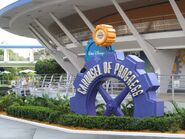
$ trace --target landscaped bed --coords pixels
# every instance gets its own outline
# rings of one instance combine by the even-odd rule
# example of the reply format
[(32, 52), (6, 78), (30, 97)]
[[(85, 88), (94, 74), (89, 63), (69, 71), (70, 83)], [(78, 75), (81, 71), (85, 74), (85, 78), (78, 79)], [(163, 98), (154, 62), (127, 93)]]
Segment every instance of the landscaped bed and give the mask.
[(75, 128), (97, 129), (106, 130), (130, 131), (141, 131), (145, 130), (149, 131), (172, 132), (176, 132), (185, 129), (185, 110), (176, 106), (177, 113), (173, 114), (174, 113), (167, 113), (164, 117), (137, 119), (127, 116), (123, 117), (109, 116), (111, 117), (99, 116), (95, 116), (79, 115), (70, 113), (69, 108), (69, 99), (65, 98), (58, 97), (57, 99), (50, 98), (47, 96), (39, 97), (35, 97), (29, 96), (31, 97), (24, 98), (14, 95), (8, 95), (6, 96), (0, 97), (0, 110), (5, 112), (9, 115), (15, 117), (33, 120), (37, 120), (41, 122), (45, 122), (53, 124)]

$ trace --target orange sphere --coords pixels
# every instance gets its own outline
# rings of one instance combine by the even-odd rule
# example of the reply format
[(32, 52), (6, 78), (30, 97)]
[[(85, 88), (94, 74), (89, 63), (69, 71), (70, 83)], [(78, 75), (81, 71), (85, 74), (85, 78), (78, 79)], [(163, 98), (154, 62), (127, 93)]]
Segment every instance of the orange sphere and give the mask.
[(101, 25), (97, 25), (93, 33), (93, 39), (97, 46), (102, 46), (106, 47), (111, 45), (111, 44), (115, 42), (116, 36), (116, 32), (114, 28), (112, 28), (114, 27), (110, 25), (100, 24)]

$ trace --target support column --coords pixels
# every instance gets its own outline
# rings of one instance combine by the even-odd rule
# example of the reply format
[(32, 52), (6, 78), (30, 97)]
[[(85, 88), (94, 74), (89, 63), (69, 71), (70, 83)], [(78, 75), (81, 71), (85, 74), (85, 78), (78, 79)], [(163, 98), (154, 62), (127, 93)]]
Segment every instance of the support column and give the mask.
[(158, 71), (159, 67), (159, 65), (155, 57), (156, 50), (148, 43), (144, 39), (139, 33), (131, 22), (127, 15), (125, 13), (117, 2), (116, 0), (112, 0), (113, 3), (115, 7), (121, 16), (122, 18), (125, 22), (132, 33), (133, 35), (136, 39), (138, 43), (145, 53), (148, 58), (155, 69), (156, 70)]
[(176, 0), (169, 0), (170, 3), (174, 12), (181, 27), (185, 34), (185, 21), (184, 17), (179, 8), (176, 2), (174, 1)]
[(78, 46), (83, 46), (81, 44), (73, 35), (64, 25), (65, 24), (61, 24), (63, 23), (52, 13), (49, 13), (51, 17), (57, 24), (61, 29), (62, 31), (63, 29), (63, 31), (74, 44)]
[(173, 67), (177, 53), (177, 50), (173, 50), (175, 49), (171, 50), (159, 50), (160, 54), (160, 61), (159, 59), (160, 67), (160, 72), (159, 76), (160, 74), (159, 79), (160, 85), (159, 92), (162, 93), (166, 93), (168, 89), (168, 86), (171, 80), (171, 76)]
[(66, 72), (67, 74), (67, 72), (73, 75), (77, 75), (76, 74), (78, 71), (73, 65), (70, 61), (65, 61), (63, 58), (61, 53), (56, 50), (54, 50), (48, 41), (37, 31), (34, 27), (30, 25), (29, 27), (31, 32), (40, 43), (44, 46), (46, 46), (46, 47), (49, 52), (55, 59)]
[(30, 49), (30, 59), (29, 57), (30, 62), (34, 62), (34, 50), (32, 49)]
[(56, 51), (55, 50), (47, 40), (34, 26), (30, 24), (29, 27), (30, 32), (31, 32), (37, 40), (39, 37), (39, 42), (40, 40), (42, 44), (45, 43), (43, 44), (48, 44), (43, 46), (47, 47), (47, 49), (48, 49), (52, 52)]
[(62, 52), (62, 53), (66, 55), (66, 56), (70, 61), (77, 69), (79, 71), (81, 70), (84, 65), (84, 59), (80, 57), (78, 57), (78, 55), (71, 51), (67, 49), (63, 46), (62, 46), (58, 40), (42, 25), (39, 20), (35, 19), (35, 22), (42, 30), (56, 45)]
[(94, 28), (93, 24), (88, 20), (88, 19), (79, 8), (80, 7), (78, 7), (75, 5), (73, 5), (73, 7), (75, 10), (85, 23), (87, 25), (91, 32), (93, 32)]
[(9, 62), (9, 56), (8, 49), (4, 49), (4, 61), (5, 63)]
[[(115, 7), (130, 30), (135, 38), (137, 42), (140, 46), (144, 52), (154, 68), (156, 73), (159, 75), (171, 75), (172, 71), (173, 64), (175, 60), (176, 52), (176, 50), (157, 50), (152, 46), (153, 45), (147, 42), (143, 37), (137, 30), (132, 23), (126, 14), (122, 9), (116, 0), (111, 0), (113, 3)], [(169, 79), (165, 81), (165, 84), (166, 84), (169, 82)], [(167, 91), (165, 90), (161, 91), (163, 92), (163, 93)], [(165, 86), (164, 88), (167, 88), (166, 85)], [(163, 84), (162, 81), (161, 83)]]

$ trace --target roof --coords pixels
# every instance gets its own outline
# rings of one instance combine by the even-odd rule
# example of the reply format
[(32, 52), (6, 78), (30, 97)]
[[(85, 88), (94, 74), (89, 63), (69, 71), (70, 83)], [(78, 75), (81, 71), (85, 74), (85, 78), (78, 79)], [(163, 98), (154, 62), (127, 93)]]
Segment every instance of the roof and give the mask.
[[(64, 22), (69, 28), (73, 26), (78, 27), (82, 27), (84, 24), (82, 20), (78, 17), (81, 23), (69, 22), (74, 17), (69, 17), (73, 15), (77, 16), (75, 10), (73, 9), (73, 5), (78, 5), (82, 11), (86, 14), (91, 21), (96, 21), (96, 20), (109, 14), (117, 12), (113, 6), (111, 0), (19, 0), (15, 2), (0, 10), (0, 27), (10, 32), (23, 36), (29, 37), (33, 37), (29, 30), (28, 29), (29, 24), (33, 23), (35, 18), (37, 18), (46, 25), (45, 26), (49, 28), (53, 22), (53, 20), (49, 17), (48, 13), (51, 12), (55, 13), (55, 14), (58, 18), (63, 20)], [(116, 0), (120, 3), (124, 10), (133, 9), (138, 7), (151, 5), (164, 2), (168, 2), (168, 0), (142, 0), (142, 2), (137, 0)]]

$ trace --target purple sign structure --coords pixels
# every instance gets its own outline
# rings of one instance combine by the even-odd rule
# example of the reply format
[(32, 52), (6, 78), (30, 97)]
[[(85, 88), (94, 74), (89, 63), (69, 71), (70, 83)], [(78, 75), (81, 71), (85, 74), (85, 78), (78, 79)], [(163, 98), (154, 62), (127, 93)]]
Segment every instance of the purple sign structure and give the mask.
[[(70, 99), (70, 103), (71, 111), (79, 114), (96, 115), (96, 108), (95, 106), (96, 96), (98, 92), (102, 96), (106, 103), (106, 109), (104, 113), (105, 116), (109, 116), (113, 114), (117, 116), (124, 116), (124, 114), (121, 110), (120, 105), (129, 92), (133, 98), (134, 106), (134, 117), (137, 118), (150, 117), (163, 116), (164, 112), (164, 102), (157, 99), (156, 94), (156, 90), (160, 87), (156, 75), (153, 73), (147, 73), (144, 69), (144, 61), (137, 57), (133, 55), (128, 55), (130, 56), (125, 57), (123, 53), (119, 52), (107, 52), (101, 57), (94, 57), (85, 64), (85, 70), (83, 70), (83, 73), (78, 73), (74, 83), (75, 89), (76, 87), (76, 92), (75, 96)], [(116, 98), (112, 98), (106, 90), (101, 85), (110, 78), (114, 78), (120, 81), (125, 84), (125, 88), (120, 92)]]

